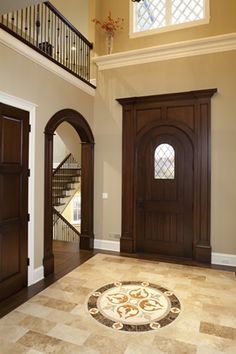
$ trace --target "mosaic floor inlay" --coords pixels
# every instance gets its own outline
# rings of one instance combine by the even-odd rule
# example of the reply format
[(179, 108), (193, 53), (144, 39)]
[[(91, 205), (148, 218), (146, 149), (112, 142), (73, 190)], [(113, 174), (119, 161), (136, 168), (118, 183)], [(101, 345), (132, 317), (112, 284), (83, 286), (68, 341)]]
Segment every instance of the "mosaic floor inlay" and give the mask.
[[(97, 254), (65, 276), (23, 304), (0, 320), (0, 354), (7, 354), (127, 354), (236, 354), (236, 280), (235, 273), (225, 271), (160, 262), (103, 254)], [(170, 325), (166, 325), (169, 318), (177, 318)], [(181, 307), (179, 305), (171, 293), (178, 297)], [(152, 322), (157, 330), (152, 329), (148, 321)], [(115, 316), (113, 308), (119, 309)], [(97, 321), (98, 317), (103, 324)], [(88, 298), (90, 302), (88, 311)], [(125, 307), (129, 302), (131, 306)], [(146, 325), (146, 330), (141, 329)], [(115, 324), (116, 329), (111, 328)]]
[(121, 282), (117, 282), (106, 285), (93, 292), (88, 301), (88, 310), (94, 319), (108, 327), (118, 330), (129, 331), (145, 331), (156, 330), (169, 324), (177, 318), (181, 310), (180, 302), (173, 292), (172, 292), (167, 289), (155, 284), (147, 282), (129, 281), (125, 281)]

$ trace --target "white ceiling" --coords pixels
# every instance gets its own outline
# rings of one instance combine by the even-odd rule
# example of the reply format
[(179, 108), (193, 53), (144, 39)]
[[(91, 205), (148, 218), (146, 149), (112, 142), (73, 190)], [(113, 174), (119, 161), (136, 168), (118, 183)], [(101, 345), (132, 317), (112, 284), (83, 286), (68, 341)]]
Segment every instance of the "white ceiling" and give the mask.
[(6, 0), (0, 0), (0, 15), (3, 14), (5, 14), (14, 10), (18, 10), (26, 7), (30, 5), (38, 3), (43, 2), (43, 0)]

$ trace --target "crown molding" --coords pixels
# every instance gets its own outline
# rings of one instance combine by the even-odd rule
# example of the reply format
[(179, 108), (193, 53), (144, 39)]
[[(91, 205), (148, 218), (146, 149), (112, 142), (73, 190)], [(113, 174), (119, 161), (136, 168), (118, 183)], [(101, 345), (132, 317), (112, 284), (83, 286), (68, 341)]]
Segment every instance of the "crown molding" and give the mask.
[(134, 50), (107, 55), (95, 57), (92, 58), (92, 62), (96, 64), (99, 70), (104, 70), (140, 64), (174, 59), (221, 52), (236, 50), (236, 32), (232, 33), (214, 36), (198, 39), (179, 42)]
[(53, 73), (71, 84), (76, 87), (80, 89), (84, 92), (92, 96), (95, 96), (95, 92), (96, 90), (85, 83), (56, 64), (51, 61), (16, 38), (2, 29), (0, 29), (0, 43), (12, 49), (34, 62)]

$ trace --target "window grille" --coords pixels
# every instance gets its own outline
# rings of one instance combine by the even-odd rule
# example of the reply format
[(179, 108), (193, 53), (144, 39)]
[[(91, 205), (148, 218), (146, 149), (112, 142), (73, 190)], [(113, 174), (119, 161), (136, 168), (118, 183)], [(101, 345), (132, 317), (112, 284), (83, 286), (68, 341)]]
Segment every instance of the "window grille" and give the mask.
[(154, 178), (157, 179), (174, 179), (175, 177), (175, 151), (173, 147), (171, 145), (167, 144), (159, 144), (155, 150), (154, 157)]
[(208, 19), (208, 0), (143, 0), (143, 1), (132, 3), (133, 9), (133, 31), (134, 33), (160, 29), (172, 27), (174, 30), (174, 26), (192, 23), (200, 22)]

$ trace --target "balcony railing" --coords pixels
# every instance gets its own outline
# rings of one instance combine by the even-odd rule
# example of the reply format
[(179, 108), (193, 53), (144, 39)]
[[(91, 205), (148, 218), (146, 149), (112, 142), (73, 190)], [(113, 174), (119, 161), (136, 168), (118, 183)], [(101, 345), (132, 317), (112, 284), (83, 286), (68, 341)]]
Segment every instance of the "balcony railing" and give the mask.
[(53, 209), (53, 240), (56, 240), (68, 242), (78, 242), (79, 244), (80, 238), (80, 232), (72, 225), (54, 208)]
[(93, 46), (53, 5), (49, 2), (43, 2), (45, 3), (38, 4), (19, 10), (11, 12), (0, 17), (0, 27), (8, 32), (32, 48), (36, 50), (46, 57), (89, 85), (94, 87), (90, 82), (90, 52)]

